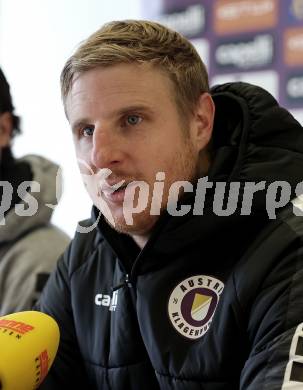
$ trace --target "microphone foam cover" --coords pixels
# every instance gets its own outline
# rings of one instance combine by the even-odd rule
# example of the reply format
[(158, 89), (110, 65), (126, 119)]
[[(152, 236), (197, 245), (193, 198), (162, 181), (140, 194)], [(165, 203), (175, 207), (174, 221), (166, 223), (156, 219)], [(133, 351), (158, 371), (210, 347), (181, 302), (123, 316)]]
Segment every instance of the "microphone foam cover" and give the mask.
[(59, 328), (55, 320), (48, 315), (37, 311), (25, 311), (7, 315), (0, 318), (0, 390), (32, 390), (37, 388), (41, 383), (47, 374), (53, 362), (58, 348), (60, 336)]

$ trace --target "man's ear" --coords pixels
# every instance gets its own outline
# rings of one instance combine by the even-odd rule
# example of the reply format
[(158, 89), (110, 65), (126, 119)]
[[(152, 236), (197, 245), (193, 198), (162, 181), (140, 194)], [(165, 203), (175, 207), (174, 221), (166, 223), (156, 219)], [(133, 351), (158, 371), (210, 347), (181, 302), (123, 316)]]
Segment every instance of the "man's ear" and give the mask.
[(11, 138), (13, 127), (13, 120), (12, 115), (9, 111), (4, 113), (0, 114), (0, 148), (3, 148), (9, 146)]
[(215, 111), (215, 106), (212, 98), (210, 94), (205, 92), (200, 97), (197, 103), (193, 119), (192, 130), (193, 144), (197, 147), (197, 151), (200, 151), (204, 149), (208, 143), (211, 137), (213, 128)]

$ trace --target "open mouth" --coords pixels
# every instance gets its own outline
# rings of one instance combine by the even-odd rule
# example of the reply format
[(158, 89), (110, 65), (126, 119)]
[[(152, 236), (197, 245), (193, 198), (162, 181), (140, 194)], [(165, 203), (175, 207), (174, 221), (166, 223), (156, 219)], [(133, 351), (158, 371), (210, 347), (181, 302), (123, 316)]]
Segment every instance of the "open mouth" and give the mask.
[(125, 183), (121, 185), (121, 182), (116, 185), (112, 186), (112, 193), (115, 194), (121, 192), (126, 189), (126, 188), (128, 184), (126, 183)]
[(111, 186), (107, 186), (102, 189), (102, 192), (105, 198), (111, 201), (119, 201), (123, 200), (125, 190), (128, 184), (123, 180)]

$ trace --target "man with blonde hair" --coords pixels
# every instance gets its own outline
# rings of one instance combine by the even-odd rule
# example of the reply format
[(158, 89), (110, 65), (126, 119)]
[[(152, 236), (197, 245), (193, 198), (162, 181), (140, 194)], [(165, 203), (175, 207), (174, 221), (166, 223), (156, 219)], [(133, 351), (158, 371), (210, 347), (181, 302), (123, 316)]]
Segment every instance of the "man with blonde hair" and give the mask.
[(192, 44), (179, 34), (156, 23), (144, 21), (117, 21), (105, 25), (81, 44), (65, 65), (61, 78), (62, 94), (66, 115), (71, 127), (80, 170), (94, 204), (91, 219), (81, 224), (71, 245), (48, 282), (37, 308), (53, 316), (59, 323), (61, 334), (59, 353), (42, 389), (88, 388), (105, 390), (148, 389), (206, 390), (235, 389), (250, 390), (296, 388), (291, 386), (303, 382), (303, 291), (302, 222), (291, 200), (302, 192), (303, 146), (303, 129), (288, 112), (280, 107), (271, 95), (261, 88), (243, 83), (231, 83), (209, 89), (206, 69)]

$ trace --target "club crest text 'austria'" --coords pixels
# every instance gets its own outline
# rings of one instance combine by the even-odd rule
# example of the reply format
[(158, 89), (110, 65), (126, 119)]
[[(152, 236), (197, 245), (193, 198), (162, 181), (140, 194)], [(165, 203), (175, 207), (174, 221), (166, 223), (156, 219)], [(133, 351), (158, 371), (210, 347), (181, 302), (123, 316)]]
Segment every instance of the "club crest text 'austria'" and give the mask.
[(202, 275), (198, 275), (187, 278), (175, 287), (170, 296), (168, 304), (168, 311), (170, 320), (175, 329), (182, 335), (190, 339), (196, 339), (201, 337), (208, 331), (219, 300), (219, 298), (224, 288), (224, 284), (219, 280), (211, 276)]

